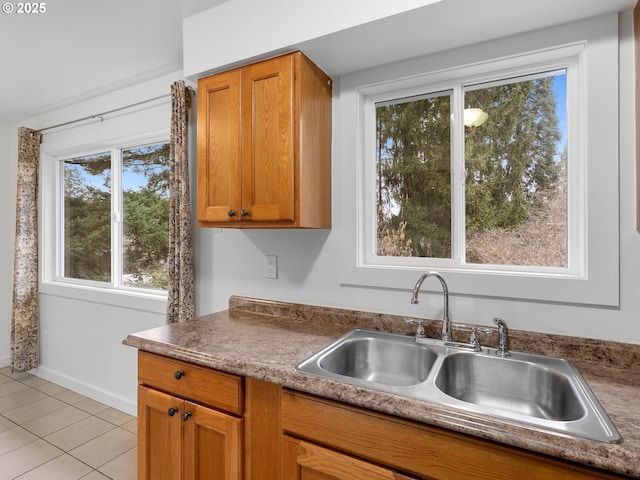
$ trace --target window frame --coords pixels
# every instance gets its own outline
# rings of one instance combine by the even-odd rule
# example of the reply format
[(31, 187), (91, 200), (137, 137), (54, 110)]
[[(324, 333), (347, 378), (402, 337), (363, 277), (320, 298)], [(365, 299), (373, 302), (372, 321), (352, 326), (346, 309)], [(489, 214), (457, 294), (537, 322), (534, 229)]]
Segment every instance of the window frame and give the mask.
[[(341, 281), (343, 285), (369, 288), (410, 289), (422, 271), (433, 269), (443, 273), (453, 295), (535, 301), (549, 303), (593, 305), (619, 307), (619, 230), (618, 75), (617, 24), (612, 17), (601, 17), (597, 29), (586, 23), (542, 31), (449, 52), (407, 61), (345, 76), (340, 82), (341, 147), (340, 156), (355, 160), (343, 163), (340, 178), (340, 204), (350, 206), (344, 216), (354, 220), (345, 224), (342, 244)], [(443, 89), (455, 78), (481, 77), (486, 80), (508, 77), (504, 72), (549, 69), (555, 65), (559, 67), (574, 58), (578, 75), (572, 76), (577, 88), (575, 120), (568, 118), (569, 137), (581, 139), (574, 148), (581, 165), (577, 180), (584, 188), (567, 207), (573, 212), (583, 207), (584, 215), (573, 215), (575, 223), (570, 228), (584, 231), (584, 243), (570, 246), (584, 259), (583, 268), (570, 273), (529, 271), (492, 270), (481, 266), (474, 268), (459, 268), (432, 261), (419, 265), (368, 264), (364, 250), (367, 240), (372, 244), (372, 230), (366, 228), (367, 215), (365, 198), (372, 198), (375, 182), (367, 182), (367, 159), (372, 158), (365, 131), (368, 97), (392, 90), (405, 92), (424, 84)], [(459, 181), (461, 172), (454, 171), (454, 181)], [(489, 56), (488, 51), (500, 52), (500, 56)], [(351, 146), (346, 139), (356, 139)], [(455, 144), (454, 148), (461, 149), (463, 144)], [(455, 104), (462, 108), (462, 101)]]
[(79, 146), (45, 149), (41, 154), (41, 174), (44, 179), (41, 186), (41, 209), (42, 213), (41, 252), (42, 259), (41, 284), (40, 289), (42, 293), (91, 301), (98, 303), (114, 304), (113, 294), (117, 295), (115, 303), (126, 308), (132, 308), (159, 313), (165, 313), (167, 294), (165, 290), (134, 287), (115, 283), (122, 265), (122, 258), (117, 262), (111, 262), (111, 282), (103, 282), (63, 277), (64, 249), (64, 211), (63, 162), (68, 159), (81, 157), (101, 152), (110, 152), (114, 161), (113, 155), (116, 151), (119, 156), (118, 165), (112, 167), (111, 190), (111, 250), (113, 259), (114, 249), (122, 232), (122, 221), (115, 218), (114, 207), (119, 204), (122, 216), (122, 191), (121, 152), (127, 149), (156, 143), (169, 142), (170, 138), (168, 128), (142, 134), (108, 139)]
[[(584, 198), (584, 171), (580, 167), (578, 157), (583, 129), (580, 123), (580, 103), (577, 99), (582, 95), (579, 90), (580, 53), (544, 62), (493, 71), (490, 64), (486, 65), (488, 72), (479, 71), (460, 76), (452, 71), (452, 79), (432, 85), (430, 75), (415, 78), (418, 84), (394, 90), (392, 82), (384, 86), (362, 89), (363, 115), (362, 119), (364, 150), (363, 166), (364, 178), (364, 196), (361, 200), (359, 214), (363, 219), (364, 232), (360, 246), (360, 261), (362, 266), (381, 266), (415, 268), (434, 268), (521, 274), (527, 275), (580, 277), (584, 275), (586, 261), (584, 244), (580, 240), (585, 238), (585, 226), (577, 220), (584, 217), (585, 203), (579, 199)], [(474, 264), (465, 262), (465, 172), (463, 112), (464, 108), (464, 92), (471, 86), (493, 83), (505, 84), (512, 79), (561, 70), (566, 70), (567, 88), (568, 163), (567, 182), (567, 218), (568, 268), (556, 267)], [(432, 96), (442, 92), (451, 92), (451, 187), (452, 207), (451, 216), (452, 258), (380, 256), (376, 254), (377, 224), (375, 216), (376, 154), (376, 108), (377, 104), (410, 97)]]

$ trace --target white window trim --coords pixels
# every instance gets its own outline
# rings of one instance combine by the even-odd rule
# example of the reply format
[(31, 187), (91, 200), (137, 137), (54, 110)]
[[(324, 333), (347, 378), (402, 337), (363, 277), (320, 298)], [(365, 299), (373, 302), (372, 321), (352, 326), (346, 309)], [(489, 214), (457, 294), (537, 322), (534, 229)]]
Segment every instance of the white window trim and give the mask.
[[(60, 191), (61, 179), (61, 160), (88, 155), (94, 153), (118, 150), (145, 144), (168, 141), (170, 132), (167, 128), (146, 133), (97, 141), (78, 146), (69, 146), (66, 142), (48, 149), (44, 144), (41, 154), (41, 210), (42, 214), (40, 239), (41, 249), (41, 276), (40, 293), (82, 300), (163, 314), (166, 310), (167, 293), (159, 290), (148, 290), (115, 285), (107, 283), (67, 278), (60, 275), (62, 254), (62, 229), (59, 221), (62, 213), (63, 192)], [(115, 192), (120, 180), (114, 171), (112, 188)], [(114, 236), (119, 233), (112, 231), (112, 248), (115, 241)], [(117, 267), (112, 265), (112, 275)], [(112, 230), (115, 223), (112, 218)]]
[[(484, 61), (476, 61), (478, 46), (454, 52), (452, 61), (445, 56), (413, 60), (340, 78), (341, 137), (345, 139), (341, 145), (340, 158), (356, 160), (342, 163), (340, 192), (345, 216), (356, 220), (345, 224), (341, 284), (370, 287), (401, 289), (410, 289), (421, 272), (434, 268), (444, 274), (453, 294), (530, 300), (546, 302), (610, 306), (619, 306), (618, 143), (618, 96), (617, 23), (614, 16), (599, 19), (599, 28), (593, 31), (591, 23), (573, 25), (571, 31), (556, 29), (557, 45), (550, 43), (550, 30), (525, 35), (517, 41), (497, 41), (483, 47)], [(573, 211), (583, 209), (584, 215), (573, 215), (577, 222), (569, 227), (571, 232), (586, 231), (585, 241), (582, 245), (575, 236), (571, 237), (573, 251), (584, 259), (583, 268), (563, 269), (557, 272), (533, 268), (528, 271), (491, 270), (482, 266), (455, 266), (440, 259), (429, 259), (420, 265), (372, 264), (363, 247), (372, 241), (373, 229), (366, 230), (367, 198), (374, 199), (375, 181), (371, 180), (370, 150), (366, 138), (366, 120), (372, 97), (390, 89), (408, 91), (426, 83), (437, 88), (453, 78), (469, 78), (475, 76), (490, 80), (490, 68), (498, 79), (507, 71), (518, 68), (533, 71), (541, 66), (562, 65), (569, 58), (576, 58), (574, 67), (580, 74), (568, 76), (568, 81), (581, 81), (577, 86), (580, 97), (568, 101), (577, 102), (578, 118), (569, 118), (570, 138), (582, 138), (583, 142), (573, 146), (580, 159), (586, 159), (586, 165), (570, 181), (586, 185), (585, 191), (573, 196), (568, 208)], [(496, 59), (485, 58), (492, 44), (500, 45), (494, 51), (513, 50)], [(453, 171), (456, 182), (460, 179), (461, 172)], [(429, 69), (426, 65), (437, 65), (441, 67)]]

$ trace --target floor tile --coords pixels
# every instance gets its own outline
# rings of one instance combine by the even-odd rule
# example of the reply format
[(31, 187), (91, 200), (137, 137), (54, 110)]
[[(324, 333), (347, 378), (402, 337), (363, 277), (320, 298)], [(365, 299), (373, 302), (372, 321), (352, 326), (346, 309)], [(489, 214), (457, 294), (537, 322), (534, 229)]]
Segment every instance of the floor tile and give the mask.
[(67, 454), (59, 456), (52, 460), (16, 478), (16, 480), (77, 480), (84, 477), (94, 469)]
[(20, 475), (28, 472), (61, 455), (63, 452), (47, 442), (41, 439), (36, 441), (28, 444), (0, 457), (0, 464), (2, 467), (0, 470), (0, 480), (10, 480)]
[(41, 399), (8, 411), (3, 414), (5, 417), (19, 424), (25, 423), (40, 417), (59, 410), (66, 407), (68, 405), (59, 400), (48, 396)]
[(133, 448), (99, 468), (99, 471), (114, 480), (136, 480), (137, 476), (137, 448)]
[(72, 406), (67, 406), (54, 412), (44, 415), (33, 420), (22, 424), (24, 428), (40, 437), (44, 437), (59, 430), (74, 424), (90, 416), (88, 413)]
[(113, 408), (108, 408), (95, 414), (95, 416), (114, 424), (120, 426), (127, 422), (131, 420), (135, 417)]
[(128, 431), (132, 433), (137, 434), (137, 417), (133, 417), (132, 419), (121, 425), (121, 427)]
[(38, 440), (38, 437), (18, 425), (13, 428), (0, 433), (0, 457), (23, 446)]
[(23, 380), (20, 380), (20, 382), (31, 387), (35, 387), (41, 385), (48, 384), (46, 383), (51, 383), (46, 380), (36, 376), (32, 376)]
[(27, 388), (6, 396), (0, 397), (0, 412), (3, 412), (3, 415), (8, 411), (25, 406), (26, 405), (48, 397), (46, 396), (48, 395), (28, 387)]
[(66, 390), (64, 387), (58, 385), (51, 382), (41, 383), (43, 384), (32, 385), (35, 389), (52, 396), (58, 393), (60, 393)]
[(45, 437), (47, 441), (67, 452), (116, 428), (114, 425), (96, 417), (91, 416), (87, 418)]
[(74, 404), (74, 406), (83, 410), (93, 415), (97, 414), (97, 413), (109, 408), (108, 406), (92, 399), (84, 397), (86, 398)]
[(63, 389), (63, 391), (52, 395), (56, 398), (66, 403), (73, 405), (83, 400), (87, 400), (86, 396), (80, 394), (67, 389)]
[(0, 433), (15, 427), (17, 425), (1, 415), (0, 416)]
[(70, 451), (69, 453), (80, 460), (95, 468), (98, 468), (116, 458), (136, 445), (136, 436), (133, 434), (121, 428), (116, 428)]
[(94, 470), (94, 471), (81, 479), (82, 480), (111, 480), (106, 476), (99, 472)]
[(0, 369), (0, 480), (135, 480), (137, 473), (137, 418), (48, 381), (28, 373), (12, 375), (8, 366)]
[(10, 381), (0, 384), (0, 397), (4, 397), (21, 391), (27, 390), (30, 388), (28, 386), (20, 382), (13, 380), (8, 380)]
[(9, 370), (3, 374), (15, 380), (25, 381), (30, 379), (34, 376), (33, 375), (27, 372), (17, 373), (11, 373), (11, 368), (9, 367), (5, 367)]

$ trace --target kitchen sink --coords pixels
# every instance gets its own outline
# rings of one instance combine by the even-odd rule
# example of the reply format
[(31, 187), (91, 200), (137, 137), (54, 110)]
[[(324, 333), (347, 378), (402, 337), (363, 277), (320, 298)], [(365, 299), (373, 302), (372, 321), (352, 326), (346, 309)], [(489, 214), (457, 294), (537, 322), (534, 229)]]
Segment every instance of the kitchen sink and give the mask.
[(438, 354), (428, 347), (417, 344), (411, 338), (377, 332), (358, 331), (347, 339), (325, 350), (315, 359), (304, 366), (299, 366), (303, 370), (314, 370), (309, 373), (321, 374), (323, 372), (353, 379), (358, 379), (368, 384), (372, 383), (393, 386), (404, 386), (422, 383), (426, 380), (437, 358)]
[(539, 418), (566, 422), (578, 420), (587, 414), (585, 407), (579, 398), (579, 392), (572, 387), (571, 378), (566, 372), (565, 360), (542, 357), (527, 361), (511, 358), (506, 359), (494, 356), (461, 353), (449, 355), (444, 359), (434, 383), (444, 393), (461, 401)]
[(609, 443), (620, 442), (620, 436), (587, 384), (571, 362), (565, 359), (515, 352), (504, 358), (485, 348), (475, 352), (471, 345), (422, 338), (418, 343), (413, 337), (357, 328), (307, 359), (297, 367), (299, 371), (333, 380), (426, 401), (474, 413), (502, 418), (548, 430)]

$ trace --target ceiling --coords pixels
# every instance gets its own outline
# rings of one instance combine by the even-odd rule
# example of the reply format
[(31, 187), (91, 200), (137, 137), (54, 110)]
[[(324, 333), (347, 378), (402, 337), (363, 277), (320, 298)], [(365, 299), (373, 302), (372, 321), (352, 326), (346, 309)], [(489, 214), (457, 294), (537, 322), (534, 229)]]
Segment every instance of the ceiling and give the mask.
[(46, 12), (35, 14), (0, 13), (0, 121), (14, 123), (35, 115), (182, 69), (182, 19), (226, 2), (226, 0), (53, 0), (46, 2)]
[[(230, 0), (49, 0), (44, 13), (32, 14), (0, 13), (0, 122), (17, 123), (27, 118), (183, 69), (183, 19), (217, 6)], [(556, 24), (564, 23), (609, 12), (630, 10), (637, 0), (540, 0), (522, 3), (511, 0), (446, 0), (418, 9), (306, 41), (298, 45), (332, 76), (404, 58), (408, 58)], [(235, 23), (232, 30), (241, 36), (251, 22), (242, 22), (246, 12), (240, 11), (240, 19), (223, 19)], [(403, 32), (390, 43), (380, 31)], [(455, 22), (441, 20), (456, 18)]]

